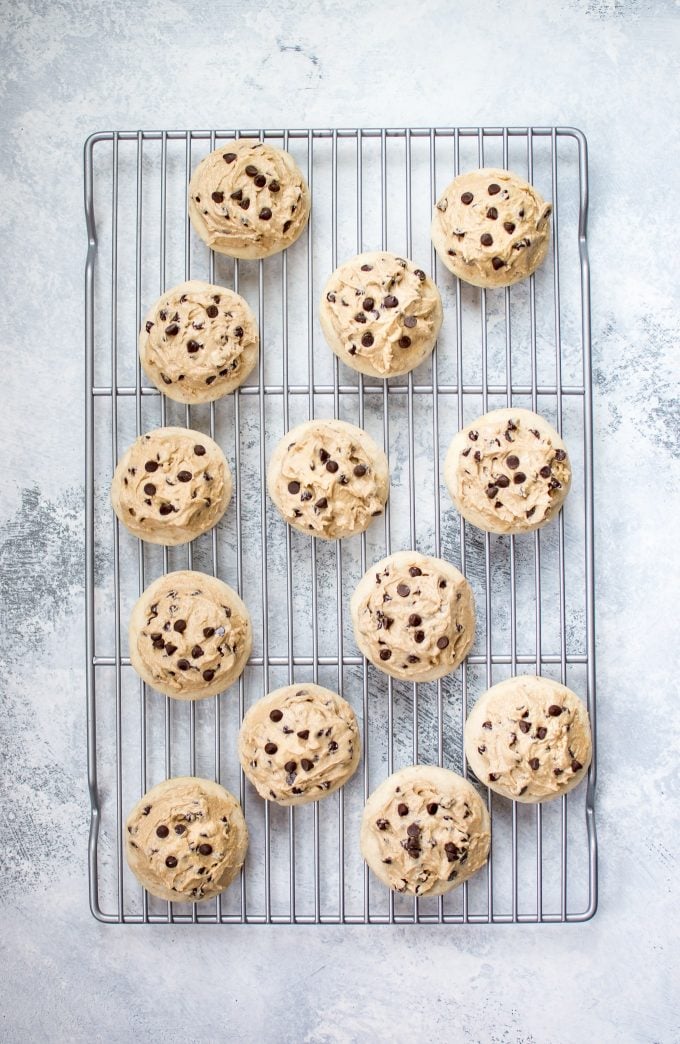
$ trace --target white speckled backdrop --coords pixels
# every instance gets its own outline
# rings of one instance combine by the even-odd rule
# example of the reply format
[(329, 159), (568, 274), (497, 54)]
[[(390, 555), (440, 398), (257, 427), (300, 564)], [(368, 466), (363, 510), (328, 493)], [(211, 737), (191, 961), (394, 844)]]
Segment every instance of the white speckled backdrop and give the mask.
[[(3, 0), (0, 59), (3, 305), (0, 320), (4, 380), (1, 425), (6, 454), (0, 508), (0, 668), (3, 843), (0, 852), (4, 981), (0, 1035), (7, 1041), (260, 1040), (327, 1042), (452, 1040), (488, 1042), (678, 1041), (680, 1020), (672, 983), (678, 980), (677, 840), (677, 545), (657, 506), (677, 499), (679, 280), (674, 213), (678, 164), (680, 8), (669, 0), (500, 0), (375, 4), (283, 0), (277, 5), (223, 2), (32, 2)], [(83, 423), (82, 275), (85, 251), (81, 171), (82, 141), (93, 130), (127, 127), (451, 124), (571, 124), (583, 128), (590, 142), (593, 339), (596, 389), (596, 559), (598, 656), (600, 911), (586, 926), (397, 928), (107, 927), (95, 923), (88, 910), (85, 854), (89, 811), (85, 777), (83, 642)]]

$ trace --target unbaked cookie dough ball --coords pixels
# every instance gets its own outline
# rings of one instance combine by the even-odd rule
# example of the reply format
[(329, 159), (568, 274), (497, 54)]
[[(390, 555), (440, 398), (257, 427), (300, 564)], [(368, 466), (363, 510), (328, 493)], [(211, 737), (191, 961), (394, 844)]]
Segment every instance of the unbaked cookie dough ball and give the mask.
[(279, 442), (272, 455), (268, 470), (268, 488), (270, 496), (286, 522), (307, 535), (329, 539), (347, 537), (366, 530), (374, 516), (382, 515), (389, 493), (389, 472), (387, 459), (384, 453), (364, 430), (340, 420), (315, 420), (304, 423), (289, 431)]
[(446, 188), (435, 206), (431, 229), (432, 241), (443, 264), (460, 279), (477, 286), (490, 288), (507, 286), (527, 278), (539, 267), (546, 257), (550, 234), (549, 217), (552, 211), (551, 204), (545, 202), (533, 186), (511, 172), (500, 169), (485, 168), (459, 175)]
[(335, 692), (311, 683), (287, 686), (271, 692), (251, 707), (244, 717), (239, 736), (239, 756), (244, 773), (262, 797), (284, 806), (299, 805), (326, 797), (345, 784), (357, 769), (361, 752), (361, 743), (357, 721), (351, 706)]
[(361, 829), (361, 852), (370, 868), (382, 882), (395, 891), (423, 897), (441, 895), (459, 886), (487, 862), (490, 844), (490, 820), (486, 807), (472, 785), (454, 772), (434, 766), (414, 765), (394, 773), (371, 794), (365, 806)]
[(469, 765), (481, 783), (511, 800), (533, 803), (561, 796), (574, 788), (586, 774), (592, 755), (590, 722), (586, 706), (577, 695), (564, 686), (548, 678), (533, 676), (517, 676), (495, 685), (479, 698), (468, 717), (465, 728), (465, 752)]
[(150, 309), (139, 335), (139, 351), (141, 364), (147, 376), (165, 395), (177, 401), (192, 404), (212, 401), (230, 392), (243, 383), (254, 367), (257, 360), (259, 338), (256, 321), (245, 299), (229, 289), (197, 280), (191, 280), (166, 291)]
[(141, 435), (121, 457), (115, 471), (111, 491), (112, 506), (120, 521), (136, 536), (148, 542), (170, 546), (189, 542), (215, 526), (224, 513), (231, 497), (232, 481), (230, 469), (221, 449), (212, 439), (195, 430), (176, 427), (164, 427)]
[(147, 792), (130, 812), (126, 825), (126, 857), (131, 870), (147, 891), (158, 898), (170, 901), (194, 902), (212, 898), (224, 891), (239, 873), (245, 859), (248, 845), (248, 833), (240, 805), (232, 794), (215, 782), (197, 777), (175, 777), (162, 782)]
[(252, 649), (252, 626), (247, 608), (233, 589), (219, 579), (199, 572), (185, 570), (161, 576), (146, 588), (134, 607), (129, 624), (129, 651), (132, 665), (145, 682), (160, 692), (177, 699), (199, 699), (214, 695), (228, 688), (242, 673)]
[(448, 562), (413, 551), (401, 551), (385, 558), (372, 566), (360, 581), (351, 599), (351, 613), (356, 641), (361, 651), (376, 667), (396, 678), (417, 682), (434, 680), (454, 670), (468, 653), (473, 643), (475, 627), (474, 599), (471, 588), (464, 576)]
[(319, 316), (322, 329), (329, 345), (342, 361), (359, 372), (381, 378), (387, 378), (407, 373), (419, 365), (433, 350), (442, 321), (442, 306), (439, 292), (433, 281), (411, 261), (383, 251), (360, 254), (338, 267), (327, 282), (322, 295)]
[(189, 216), (197, 233), (211, 249), (237, 258), (256, 259), (270, 256), (290, 246), (299, 236), (307, 224), (310, 210), (310, 195), (305, 179), (290, 154), (265, 143), (249, 139), (232, 140), (212, 152), (201, 161), (194, 172), (189, 185)]
[(557, 514), (570, 488), (571, 468), (565, 444), (559, 435), (541, 416), (520, 407), (492, 411), (477, 419), (456, 434), (451, 443), (445, 460), (444, 478), (455, 506), (462, 516), (480, 529), (501, 534), (528, 532), (542, 527)]

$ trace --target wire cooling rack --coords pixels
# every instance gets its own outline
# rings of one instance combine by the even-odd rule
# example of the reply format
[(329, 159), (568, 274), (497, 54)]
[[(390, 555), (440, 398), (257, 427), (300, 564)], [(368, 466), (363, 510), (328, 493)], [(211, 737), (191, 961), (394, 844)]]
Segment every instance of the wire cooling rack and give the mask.
[[(518, 805), (485, 791), (492, 820), (492, 853), (488, 867), (447, 897), (416, 899), (390, 893), (368, 873), (359, 853), (359, 824), (365, 798), (388, 773), (414, 762), (440, 764), (466, 774), (461, 732), (468, 708), (488, 686), (514, 673), (541, 673), (565, 682), (586, 699), (595, 725), (591, 369), (587, 237), (587, 141), (577, 129), (541, 128), (477, 128), (104, 132), (93, 134), (85, 144), (85, 205), (89, 243), (86, 269), (86, 538), (88, 772), (92, 808), (89, 847), (90, 903), (97, 920), (132, 923), (469, 923), (585, 921), (597, 908), (594, 760), (585, 786), (545, 806)], [(472, 654), (454, 675), (426, 685), (393, 681), (359, 657), (349, 621), (348, 599), (365, 568), (388, 552), (407, 547), (443, 556), (464, 570), (476, 595), (478, 626)], [(538, 410), (564, 434), (575, 470), (572, 489), (559, 519), (541, 532), (519, 538), (483, 534), (457, 516), (442, 482), (442, 457), (454, 432), (485, 410), (510, 404)], [(237, 589), (251, 610), (255, 635), (253, 654), (241, 680), (220, 696), (195, 703), (175, 702), (143, 686), (129, 663), (126, 634), (130, 610), (141, 590), (165, 570), (189, 567), (218, 575)], [(123, 854), (125, 815), (141, 793), (165, 777), (189, 773), (218, 779), (241, 799), (252, 839), (242, 878), (216, 900), (193, 905), (161, 903), (142, 890), (128, 871)], [(316, 320), (320, 291), (332, 268), (356, 252), (384, 248), (411, 257), (437, 278), (446, 315), (436, 352), (412, 374), (383, 383), (345, 368), (327, 348)], [(353, 705), (363, 728), (364, 754), (360, 770), (344, 789), (321, 803), (288, 810), (261, 801), (239, 771), (236, 734), (246, 707), (274, 686), (310, 680), (338, 689)], [(340, 417), (363, 426), (384, 446), (390, 460), (392, 492), (386, 513), (362, 537), (335, 543), (312, 540), (285, 527), (265, 494), (265, 467), (272, 447), (288, 427), (311, 417)], [(248, 299), (260, 321), (260, 364), (242, 389), (211, 405), (181, 407), (142, 382), (135, 342), (144, 311), (164, 289), (192, 276), (232, 287)], [(185, 205), (190, 172), (208, 151), (237, 136), (258, 137), (290, 151), (307, 177), (314, 201), (308, 230), (289, 251), (263, 262), (236, 261), (211, 253), (191, 230)], [(488, 293), (460, 283), (438, 264), (428, 236), (432, 205), (455, 173), (483, 165), (507, 167), (527, 176), (554, 205), (551, 254), (537, 274), (518, 286)], [(192, 425), (219, 440), (236, 475), (233, 501), (219, 527), (186, 547), (165, 549), (137, 541), (115, 520), (107, 497), (116, 459), (138, 433), (166, 423)]]

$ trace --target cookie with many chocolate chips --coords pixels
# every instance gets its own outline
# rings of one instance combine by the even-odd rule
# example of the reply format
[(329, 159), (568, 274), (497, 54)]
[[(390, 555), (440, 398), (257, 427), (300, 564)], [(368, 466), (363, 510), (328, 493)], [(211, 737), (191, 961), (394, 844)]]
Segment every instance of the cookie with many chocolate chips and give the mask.
[(143, 680), (158, 691), (176, 699), (199, 699), (214, 695), (228, 688), (242, 673), (252, 648), (252, 625), (247, 608), (233, 589), (218, 579), (199, 572), (186, 570), (174, 572), (160, 577), (147, 587), (133, 608), (128, 631), (131, 664)]
[(337, 268), (328, 281), (322, 294), (319, 315), (321, 326), (328, 343), (337, 356), (353, 369), (368, 375), (384, 378), (405, 374), (419, 365), (433, 350), (442, 321), (442, 307), (440, 295), (434, 282), (410, 260), (382, 251), (359, 254)]
[(401, 551), (374, 564), (360, 581), (351, 599), (351, 613), (356, 641), (362, 653), (378, 668), (396, 678), (417, 682), (434, 680), (454, 670), (468, 653), (473, 643), (475, 627), (474, 599), (470, 586), (464, 576), (449, 562), (412, 551)]
[(232, 483), (230, 468), (219, 446), (210, 438), (195, 430), (176, 427), (164, 427), (139, 436), (118, 461), (111, 488), (111, 504), (120, 521), (135, 535), (148, 542), (172, 546), (188, 542), (215, 526), (224, 513), (231, 497)]
[(479, 698), (469, 715), (465, 727), (465, 752), (469, 765), (480, 782), (507, 798), (526, 803), (534, 803), (561, 796), (576, 787), (586, 773), (592, 757), (591, 732), (587, 707), (574, 692), (549, 678), (521, 675), (494, 685)]
[(431, 230), (432, 241), (443, 264), (460, 279), (477, 286), (490, 288), (508, 286), (527, 278), (541, 265), (546, 256), (549, 245), (551, 204), (545, 202), (535, 188), (519, 176), (502, 169), (483, 168), (459, 175), (445, 188), (434, 209)]
[(472, 785), (454, 772), (434, 766), (414, 765), (394, 773), (371, 794), (365, 806), (361, 828), (361, 852), (370, 868), (382, 882), (395, 891), (423, 897), (441, 895), (459, 886), (487, 862), (490, 844), (490, 819), (485, 805)]
[(244, 773), (262, 797), (284, 806), (297, 805), (321, 799), (343, 786), (356, 770), (360, 759), (361, 743), (357, 721), (351, 706), (338, 694), (312, 683), (305, 683), (281, 688), (269, 693), (250, 708), (244, 718), (239, 735), (239, 756)]
[(167, 397), (188, 404), (213, 401), (232, 391), (244, 382), (256, 364), (259, 339), (256, 321), (245, 299), (229, 289), (197, 280), (191, 280), (166, 291), (149, 310), (139, 335), (139, 352), (141, 365), (149, 378)]
[(451, 442), (445, 461), (444, 478), (455, 506), (462, 516), (477, 527), (495, 533), (522, 533), (541, 528), (557, 514), (570, 488), (571, 467), (566, 447), (560, 436), (541, 416), (522, 408), (505, 408), (486, 413), (458, 432)]
[(131, 870), (146, 890), (158, 898), (174, 902), (193, 902), (213, 898), (225, 889), (238, 875), (244, 862), (248, 846), (248, 832), (240, 804), (230, 792), (211, 780), (193, 777), (175, 777), (162, 782), (147, 792), (131, 810), (126, 823), (126, 857)]
[(198, 234), (211, 249), (238, 258), (254, 259), (267, 257), (289, 247), (299, 236), (307, 224), (310, 210), (310, 193), (304, 177), (290, 154), (264, 142), (250, 139), (238, 139), (216, 149), (199, 163), (190, 180), (188, 202), (190, 219)]
[(389, 492), (389, 474), (387, 458), (384, 453), (364, 430), (342, 421), (334, 420), (316, 420), (306, 422), (291, 430), (280, 440), (271, 457), (267, 477), (269, 494), (286, 522), (308, 535), (330, 539), (345, 537), (364, 531), (375, 516), (382, 515)]

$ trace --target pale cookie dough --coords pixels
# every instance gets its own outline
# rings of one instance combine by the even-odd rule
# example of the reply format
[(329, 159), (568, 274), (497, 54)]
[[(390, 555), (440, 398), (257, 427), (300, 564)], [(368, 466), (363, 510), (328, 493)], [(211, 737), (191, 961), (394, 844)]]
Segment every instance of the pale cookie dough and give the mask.
[(133, 609), (129, 626), (129, 651), (132, 665), (145, 682), (160, 692), (177, 699), (199, 699), (214, 695), (227, 689), (242, 674), (252, 647), (252, 627), (248, 610), (235, 591), (218, 579), (196, 571), (177, 571), (160, 577), (147, 587)]
[(244, 382), (256, 364), (259, 339), (256, 321), (247, 303), (241, 296), (226, 288), (192, 279), (169, 290), (158, 299), (147, 315), (139, 336), (139, 352), (141, 364), (147, 376), (165, 395), (177, 401), (190, 404), (213, 401), (232, 391)]
[(267, 257), (289, 247), (299, 236), (307, 224), (310, 210), (310, 195), (305, 179), (290, 154), (265, 143), (250, 139), (239, 139), (220, 147), (202, 160), (194, 172), (189, 185), (189, 216), (196, 231), (211, 249), (238, 258), (254, 259)]
[(232, 794), (215, 782), (197, 777), (175, 777), (162, 782), (147, 792), (129, 813), (126, 826), (126, 857), (131, 870), (147, 891), (158, 898), (173, 901), (194, 902), (216, 897), (237, 877), (244, 862), (248, 846), (248, 832), (240, 805)]
[(590, 722), (586, 705), (570, 689), (548, 678), (532, 676), (517, 676), (495, 685), (480, 697), (468, 717), (465, 728), (465, 752), (469, 765), (481, 783), (511, 800), (533, 803), (561, 796), (574, 788), (586, 774), (592, 755)]
[(432, 241), (443, 264), (455, 275), (467, 282), (480, 287), (504, 287), (525, 279), (533, 273), (545, 259), (549, 243), (551, 204), (545, 202), (533, 186), (507, 170), (486, 168), (459, 175), (444, 190), (434, 209), (431, 230)]
[(407, 373), (419, 365), (433, 350), (442, 322), (442, 305), (439, 292), (433, 281), (411, 261), (386, 252), (371, 252), (358, 255), (337, 268), (328, 281), (322, 295), (319, 313), (320, 323), (328, 344), (339, 358), (351, 367), (365, 374), (381, 378), (387, 378)]
[(471, 784), (454, 772), (434, 766), (414, 765), (394, 773), (371, 794), (365, 806), (361, 829), (361, 852), (370, 868), (382, 882), (395, 891), (424, 897), (441, 895), (457, 887), (487, 863), (490, 843), (490, 819), (485, 805)]
[(348, 423), (336, 420), (317, 420), (306, 422), (291, 430), (280, 440), (272, 455), (268, 470), (268, 488), (270, 496), (287, 523), (308, 535), (330, 539), (345, 537), (364, 531), (374, 517), (382, 514), (389, 494), (389, 471), (386, 455), (365, 431)]
[(351, 599), (351, 613), (356, 641), (361, 651), (376, 667), (396, 678), (417, 682), (434, 680), (454, 670), (468, 653), (473, 643), (475, 627), (474, 599), (471, 588), (464, 576), (448, 562), (413, 551), (400, 551), (374, 564), (360, 581)]
[(326, 797), (345, 784), (354, 773), (359, 763), (361, 748), (359, 729), (353, 710), (344, 699), (332, 691), (311, 683), (287, 686), (271, 692), (257, 702), (245, 715), (239, 736), (239, 756), (244, 773), (262, 797), (285, 806), (299, 805)]
[(140, 436), (122, 456), (116, 468), (111, 489), (112, 506), (120, 521), (135, 535), (148, 542), (172, 546), (188, 542), (214, 527), (224, 513), (231, 497), (232, 483), (230, 468), (219, 446), (207, 436), (195, 430), (176, 427), (164, 427)]
[(483, 530), (502, 534), (528, 532), (541, 527), (557, 514), (570, 488), (571, 468), (565, 444), (557, 433), (541, 416), (521, 408), (495, 410), (477, 419), (456, 434), (451, 443), (445, 460), (444, 478), (455, 506), (464, 518)]

